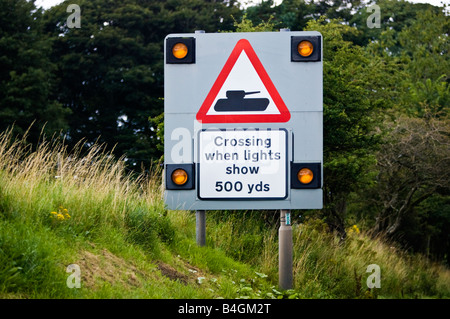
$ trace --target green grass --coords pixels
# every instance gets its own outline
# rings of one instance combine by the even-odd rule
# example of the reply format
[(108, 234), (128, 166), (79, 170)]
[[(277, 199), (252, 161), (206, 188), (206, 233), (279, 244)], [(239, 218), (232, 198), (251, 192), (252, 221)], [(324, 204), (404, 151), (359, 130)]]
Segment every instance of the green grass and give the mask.
[[(351, 233), (346, 241), (342, 242), (328, 232), (324, 223), (316, 219), (309, 219), (303, 223), (293, 223), (294, 251), (294, 289), (284, 292), (278, 291), (278, 244), (276, 219), (257, 211), (207, 212), (207, 247), (198, 247), (195, 242), (195, 214), (187, 211), (166, 211), (162, 198), (161, 179), (157, 170), (151, 175), (130, 176), (126, 174), (123, 159), (115, 159), (96, 144), (82, 157), (77, 149), (68, 152), (62, 141), (43, 142), (34, 152), (23, 140), (13, 140), (7, 131), (0, 136), (0, 298), (282, 298), (450, 298), (450, 272), (442, 266), (431, 263), (419, 255), (412, 256), (387, 244), (381, 239), (372, 239), (363, 233)], [(368, 289), (366, 268), (371, 263), (381, 267), (381, 288)], [(79, 265), (81, 274), (81, 288), (68, 288), (66, 281), (71, 274), (65, 271), (70, 264)]]

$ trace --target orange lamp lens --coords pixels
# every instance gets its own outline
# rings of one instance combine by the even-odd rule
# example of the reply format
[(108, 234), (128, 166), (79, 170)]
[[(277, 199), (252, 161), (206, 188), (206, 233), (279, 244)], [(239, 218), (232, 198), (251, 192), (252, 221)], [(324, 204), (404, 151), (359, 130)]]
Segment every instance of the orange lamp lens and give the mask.
[(183, 43), (177, 43), (173, 46), (172, 50), (173, 56), (177, 58), (177, 59), (181, 59), (185, 57), (188, 53), (188, 49), (186, 45)]
[(301, 41), (298, 45), (297, 49), (299, 54), (304, 57), (306, 57), (310, 56), (313, 52), (313, 46), (311, 42), (304, 40), (306, 41)]
[(303, 184), (308, 184), (313, 180), (314, 176), (313, 172), (309, 169), (307, 168), (303, 168), (297, 173), (297, 177), (299, 181)]
[(174, 184), (179, 185), (179, 186), (183, 185), (187, 182), (188, 176), (187, 172), (185, 170), (181, 169), (176, 169), (176, 170), (172, 172), (171, 178)]

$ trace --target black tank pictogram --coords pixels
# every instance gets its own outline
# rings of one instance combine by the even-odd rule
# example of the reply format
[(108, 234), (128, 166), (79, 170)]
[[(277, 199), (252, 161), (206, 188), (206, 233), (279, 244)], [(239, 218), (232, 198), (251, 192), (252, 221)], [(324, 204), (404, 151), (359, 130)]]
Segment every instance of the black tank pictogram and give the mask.
[(261, 91), (246, 92), (243, 90), (232, 90), (226, 92), (227, 99), (219, 99), (214, 106), (214, 110), (218, 112), (243, 111), (264, 111), (268, 106), (270, 101), (266, 98), (243, 98), (247, 95), (259, 93)]

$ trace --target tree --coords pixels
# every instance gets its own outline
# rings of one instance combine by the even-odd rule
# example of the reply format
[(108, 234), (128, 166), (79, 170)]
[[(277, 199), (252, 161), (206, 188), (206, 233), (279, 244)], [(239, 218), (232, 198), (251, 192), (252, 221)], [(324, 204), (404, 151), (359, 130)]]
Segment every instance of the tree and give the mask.
[(375, 236), (382, 234), (401, 243), (406, 247), (429, 254), (434, 254), (441, 259), (446, 258), (444, 253), (449, 241), (446, 235), (450, 218), (446, 204), (449, 200), (448, 183), (448, 164), (443, 164), (449, 158), (448, 143), (448, 107), (450, 99), (449, 74), (450, 65), (448, 36), (450, 17), (445, 16), (440, 8), (427, 5), (415, 5), (400, 1), (392, 2), (378, 1), (382, 9), (383, 24), (380, 30), (369, 31), (373, 36), (366, 47), (367, 51), (396, 65), (398, 69), (395, 84), (389, 88), (393, 93), (392, 108), (386, 112), (390, 118), (385, 121), (383, 130), (387, 133), (377, 157), (377, 162), (372, 171), (376, 176), (374, 185), (359, 193), (359, 198), (363, 203), (361, 211), (366, 212), (364, 217), (368, 224), (373, 223), (371, 230)]
[(420, 252), (428, 257), (445, 263), (450, 266), (450, 234), (447, 229), (450, 229), (450, 192), (445, 195), (437, 193), (432, 195), (413, 208), (403, 219), (398, 229), (393, 237), (405, 247), (416, 252)]
[(325, 205), (321, 213), (326, 219), (327, 223), (343, 237), (345, 237), (345, 220), (348, 200), (351, 193), (370, 184), (370, 176), (366, 173), (375, 160), (374, 153), (381, 143), (381, 136), (375, 129), (381, 124), (383, 117), (382, 110), (391, 107), (392, 100), (389, 88), (393, 86), (393, 66), (381, 58), (368, 55), (362, 48), (344, 40), (344, 36), (349, 33), (357, 33), (356, 29), (333, 20), (328, 23), (323, 18), (318, 21), (310, 21), (306, 30), (315, 30), (321, 32), (323, 37), (324, 93), (324, 194)]
[(238, 32), (269, 32), (274, 31), (275, 27), (270, 18), (266, 21), (263, 21), (256, 25), (251, 20), (247, 18), (247, 14), (244, 14), (242, 18), (241, 22), (234, 21), (234, 25), (236, 29), (235, 31)]
[[(374, 42), (378, 44), (377, 48), (380, 54), (387, 53), (398, 56), (402, 50), (402, 46), (398, 41), (399, 34), (403, 29), (412, 25), (417, 19), (417, 15), (423, 11), (432, 10), (437, 13), (441, 10), (437, 7), (428, 4), (420, 3), (413, 3), (403, 0), (375, 0), (366, 5), (359, 6), (354, 14), (347, 21), (349, 25), (354, 26), (362, 32), (352, 39), (354, 43), (362, 46), (366, 46), (370, 43)], [(370, 28), (366, 21), (373, 12), (367, 9), (370, 4), (377, 4), (380, 8), (380, 28)]]
[(444, 117), (448, 115), (448, 108), (450, 100), (450, 17), (441, 12), (436, 12), (433, 10), (428, 10), (417, 14), (417, 19), (408, 27), (403, 29), (399, 34), (398, 39), (402, 48), (401, 55), (403, 61), (406, 65), (406, 70), (409, 75), (403, 82), (403, 85), (406, 89), (405, 97), (401, 106), (410, 115), (423, 117), (426, 113), (430, 112), (437, 116)]
[(67, 2), (53, 8), (46, 12), (46, 31), (52, 35), (54, 48), (52, 58), (59, 68), (56, 73), (59, 81), (58, 100), (73, 111), (69, 124), (68, 141), (73, 144), (84, 138), (87, 146), (96, 141), (107, 144), (109, 150), (114, 148), (114, 153), (120, 156), (126, 154), (127, 161), (132, 169), (140, 169), (141, 165), (149, 167), (152, 160), (157, 159), (161, 156), (161, 152), (157, 147), (157, 137), (154, 128), (147, 119), (161, 114), (163, 110), (163, 48), (165, 36), (170, 33), (192, 32), (197, 29), (202, 29), (208, 32), (231, 28), (233, 21), (230, 14), (238, 16), (240, 11), (235, 2), (188, 0), (154, 1), (127, 0), (123, 1), (83, 0), (78, 2), (81, 9), (81, 28), (69, 28), (65, 22), (68, 16), (66, 12)]
[(348, 23), (352, 18), (352, 12), (359, 9), (363, 5), (361, 0), (336, 0), (332, 1), (328, 0), (311, 1), (299, 0), (284, 0), (278, 5), (272, 0), (264, 0), (256, 5), (248, 7), (245, 11), (249, 19), (254, 23), (259, 23), (262, 21), (268, 21), (269, 18), (273, 19), (273, 24), (278, 28), (288, 28), (292, 30), (304, 30), (309, 20), (316, 20), (323, 16), (332, 19), (339, 19)]
[(48, 57), (51, 51), (51, 45), (47, 38), (43, 36), (41, 31), (42, 11), (35, 8), (34, 1), (16, 0), (0, 0), (0, 130), (4, 130), (8, 127), (14, 125), (14, 132), (23, 135), (34, 121), (35, 123), (28, 132), (30, 142), (37, 142), (44, 127), (44, 133), (51, 134), (55, 131), (67, 129), (67, 116), (71, 110), (62, 106), (55, 98), (55, 80), (52, 73), (55, 67)]
[(437, 194), (450, 195), (450, 124), (449, 120), (408, 118), (404, 117), (392, 124), (388, 140), (383, 146), (377, 156), (377, 164), (379, 168), (379, 173), (377, 179), (377, 185), (373, 190), (372, 197), (373, 202), (380, 207), (376, 216), (373, 232), (377, 234), (382, 233), (392, 236), (400, 227), (404, 218), (410, 214), (414, 208), (433, 195)]

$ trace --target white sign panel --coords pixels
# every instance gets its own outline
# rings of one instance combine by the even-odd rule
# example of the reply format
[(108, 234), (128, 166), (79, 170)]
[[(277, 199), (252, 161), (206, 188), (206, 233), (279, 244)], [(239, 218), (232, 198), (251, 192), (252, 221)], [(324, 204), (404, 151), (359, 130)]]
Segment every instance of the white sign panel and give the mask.
[(199, 183), (198, 194), (199, 199), (285, 199), (287, 195), (287, 131), (283, 129), (277, 130), (205, 130), (199, 132), (199, 155), (198, 178)]

